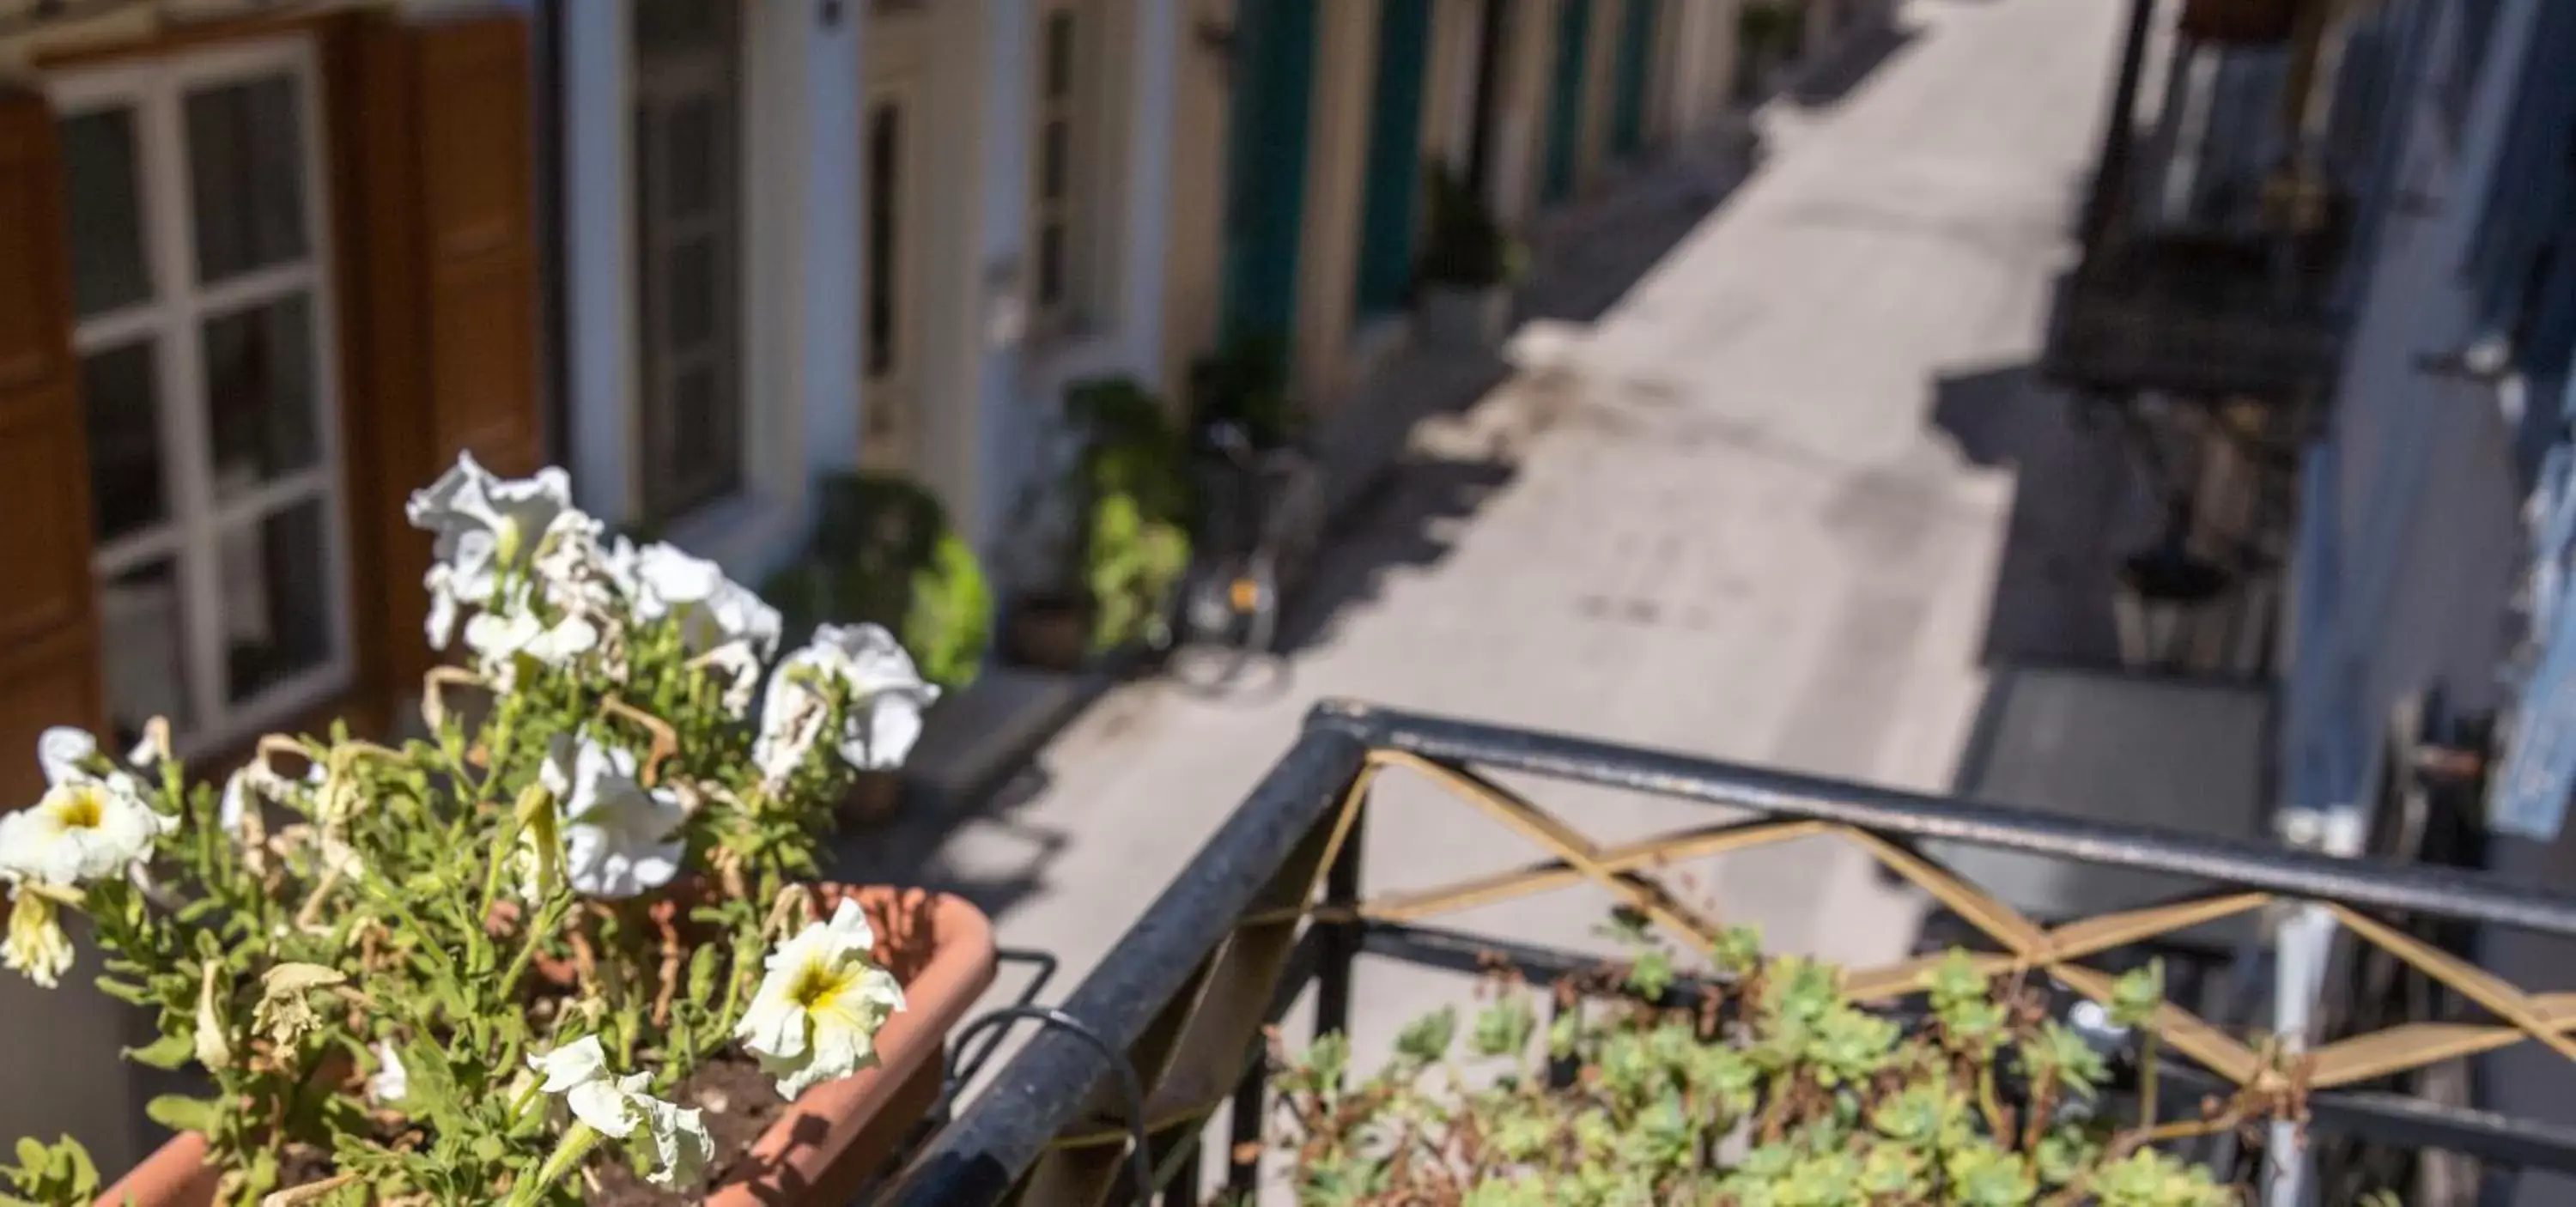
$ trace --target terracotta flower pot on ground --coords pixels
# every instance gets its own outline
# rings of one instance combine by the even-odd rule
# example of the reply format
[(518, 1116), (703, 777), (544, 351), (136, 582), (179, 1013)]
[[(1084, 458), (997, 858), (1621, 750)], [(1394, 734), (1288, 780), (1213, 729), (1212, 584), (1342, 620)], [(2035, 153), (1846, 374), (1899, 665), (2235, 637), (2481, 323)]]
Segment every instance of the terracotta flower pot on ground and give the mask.
[[(939, 1096), (946, 1040), (994, 977), (995, 951), (990, 921), (977, 907), (960, 898), (914, 888), (818, 885), (818, 904), (826, 917), (845, 894), (857, 897), (877, 934), (876, 956), (903, 984), (908, 1005), (875, 1037), (879, 1066), (811, 1089), (792, 1103), (742, 1152), (720, 1155), (730, 1163), (720, 1185), (702, 1201), (721, 1207), (776, 1207), (781, 1204), (837, 1204), (847, 1202), (889, 1160)], [(206, 1164), (205, 1138), (185, 1133), (169, 1141), (100, 1197), (98, 1207), (212, 1207), (220, 1173)]]
[(1052, 596), (1028, 596), (1015, 601), (1005, 617), (1002, 637), (1003, 657), (1014, 665), (1060, 673), (1078, 673), (1088, 656), (1092, 615), (1088, 601)]

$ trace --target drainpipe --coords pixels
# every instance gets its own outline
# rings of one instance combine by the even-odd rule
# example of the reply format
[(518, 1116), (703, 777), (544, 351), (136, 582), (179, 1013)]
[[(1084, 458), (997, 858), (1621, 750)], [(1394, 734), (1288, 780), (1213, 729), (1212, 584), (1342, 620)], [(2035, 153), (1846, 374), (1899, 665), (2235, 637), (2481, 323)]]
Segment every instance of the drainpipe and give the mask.
[(2131, 10), (2106, 130), (2103, 152), (2086, 206), (2081, 230), (2083, 245), (2089, 253), (2109, 230), (2125, 188), (2135, 140), (2133, 126), (2146, 46), (2157, 5), (2156, 0), (2131, 0)]
[(538, 0), (532, 13), (535, 79), (532, 87), (539, 269), (540, 377), (544, 458), (551, 464), (567, 463), (572, 435), (569, 373), (567, 361), (568, 331), (564, 254), (563, 153), (563, 0)]

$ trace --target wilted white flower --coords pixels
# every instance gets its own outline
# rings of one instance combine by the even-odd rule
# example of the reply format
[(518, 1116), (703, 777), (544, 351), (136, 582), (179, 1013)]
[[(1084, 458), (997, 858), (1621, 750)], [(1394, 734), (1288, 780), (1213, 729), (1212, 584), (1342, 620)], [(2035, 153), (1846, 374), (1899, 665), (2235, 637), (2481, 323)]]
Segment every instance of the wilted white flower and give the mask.
[(440, 561), (432, 565), (424, 575), (423, 586), (428, 596), (429, 605), (424, 621), (424, 631), (427, 643), (433, 650), (445, 650), (453, 638), (461, 607), (454, 584), (454, 568)]
[(54, 988), (73, 963), (74, 952), (69, 938), (59, 923), (57, 903), (41, 893), (22, 888), (17, 892), (10, 912), (5, 940), (0, 942), (0, 966), (23, 973), (40, 987)]
[[(549, 467), (526, 479), (501, 479), (482, 468), (468, 452), (432, 485), (413, 494), (406, 503), (406, 517), (412, 525), (435, 533), (434, 556), (447, 569), (444, 577), (432, 570), (433, 617), (442, 585), (453, 600), (480, 605), (489, 602), (500, 574), (535, 556), (539, 539), (563, 512), (571, 509), (569, 477), (559, 468)], [(437, 626), (432, 627), (433, 644), (442, 644)]]
[(640, 1127), (646, 1131), (654, 1149), (655, 1167), (647, 1180), (670, 1189), (694, 1181), (714, 1153), (700, 1110), (682, 1108), (644, 1093), (650, 1075), (638, 1072), (618, 1079), (608, 1073), (603, 1046), (594, 1034), (529, 1060), (530, 1067), (544, 1076), (541, 1091), (562, 1096), (574, 1116), (603, 1135), (624, 1141)]
[(775, 654), (783, 629), (780, 614), (747, 588), (726, 578), (716, 562), (696, 557), (663, 542), (640, 548), (635, 558), (635, 615), (650, 622), (673, 616), (679, 623), (683, 645), (690, 654), (701, 654), (735, 642), (747, 643), (762, 660)]
[(877, 1063), (873, 1038), (892, 1014), (905, 1008), (902, 990), (891, 973), (869, 961), (874, 935), (857, 903), (844, 898), (828, 922), (811, 924), (767, 956), (764, 978), (736, 1034), (777, 1081), (778, 1094), (791, 1100), (813, 1085), (845, 1076)]
[[(255, 759), (228, 776), (219, 798), (218, 825), (225, 833), (239, 836), (246, 810), (268, 803), (284, 802), (299, 789), (299, 781), (290, 780), (279, 774), (263, 759)], [(318, 761), (309, 765), (300, 783), (301, 791), (319, 788), (327, 777), (327, 767)]]
[(677, 873), (686, 842), (675, 834), (688, 818), (686, 809), (669, 788), (644, 789), (636, 778), (637, 760), (633, 752), (588, 739), (558, 735), (539, 772), (542, 785), (560, 801), (566, 877), (575, 890), (588, 896), (624, 899), (668, 883)]
[(388, 1041), (379, 1041), (373, 1049), (378, 1061), (378, 1070), (367, 1079), (368, 1095), (381, 1105), (399, 1102), (408, 1096), (408, 1072), (396, 1048)]
[(725, 686), (720, 702), (727, 715), (738, 720), (748, 713), (763, 668), (759, 658), (748, 643), (738, 641), (717, 648), (699, 657), (695, 662), (700, 668), (724, 676)]
[(881, 625), (861, 624), (849, 626), (819, 625), (812, 643), (786, 656), (772, 675), (764, 702), (753, 758), (768, 783), (777, 784), (793, 774), (822, 739), (827, 709), (823, 683), (835, 679), (846, 686), (848, 704), (841, 732), (830, 736), (843, 759), (858, 770), (880, 770), (900, 766), (920, 734), (923, 710), (938, 697), (938, 688), (924, 681), (900, 644)]
[(77, 773), (56, 783), (35, 806), (0, 818), (0, 877), (65, 886), (119, 876), (149, 856), (152, 840), (176, 820), (162, 817), (144, 800), (134, 779), (121, 773), (95, 779)]
[(549, 626), (527, 611), (503, 613), (485, 611), (468, 620), (463, 634), (467, 645), (477, 656), (481, 667), (499, 690), (507, 691), (515, 680), (518, 659), (523, 656), (547, 667), (561, 667), (598, 646), (600, 634), (596, 626), (581, 616), (568, 616)]

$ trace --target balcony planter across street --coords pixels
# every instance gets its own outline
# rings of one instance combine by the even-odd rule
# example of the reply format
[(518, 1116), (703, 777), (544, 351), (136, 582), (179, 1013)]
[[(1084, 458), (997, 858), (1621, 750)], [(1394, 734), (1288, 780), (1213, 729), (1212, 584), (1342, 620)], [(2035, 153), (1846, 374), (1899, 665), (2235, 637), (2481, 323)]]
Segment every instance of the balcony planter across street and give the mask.
[(38, 804), (0, 818), (0, 884), (11, 897), (0, 965), (51, 987), (74, 959), (61, 914), (83, 913), (105, 956), (101, 989), (143, 1008), (160, 1034), (128, 1058), (197, 1075), (205, 1096), (163, 1095), (146, 1112), (181, 1136), (107, 1192), (75, 1141), (23, 1140), (0, 1167), (0, 1192), (39, 1202), (497, 1204), (840, 1203), (886, 1164), (940, 1093), (946, 1036), (993, 975), (990, 924), (963, 900), (895, 887), (841, 887), (818, 876), (822, 841), (858, 774), (899, 768), (937, 691), (883, 627), (816, 625), (808, 642), (783, 652), (781, 615), (714, 565), (665, 544), (637, 547), (574, 508), (561, 470), (502, 480), (467, 458), (409, 502), (408, 518), (435, 536), (427, 637), (438, 648), (462, 639), (465, 663), (431, 671), (421, 697), (427, 737), (391, 747), (348, 735), (269, 736), (222, 786), (190, 782), (161, 720), (123, 753), (74, 728), (47, 730), (36, 753), (50, 787)]

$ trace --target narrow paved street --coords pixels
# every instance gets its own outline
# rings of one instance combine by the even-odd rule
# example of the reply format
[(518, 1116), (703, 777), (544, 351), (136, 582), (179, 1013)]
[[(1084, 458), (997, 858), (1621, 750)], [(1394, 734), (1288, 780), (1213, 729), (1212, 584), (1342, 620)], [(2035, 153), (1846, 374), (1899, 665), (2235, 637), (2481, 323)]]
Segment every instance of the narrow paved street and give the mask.
[[(1915, 0), (1899, 20), (1906, 36), (1872, 66), (1764, 113), (1765, 161), (1594, 322), (1533, 328), (1523, 372), (1465, 413), (1424, 424), (1410, 460), (1321, 571), (1278, 676), (1213, 697), (1161, 680), (1126, 685), (1096, 703), (1045, 750), (1019, 788), (954, 828), (922, 877), (983, 899), (1009, 942), (1063, 957), (1059, 996), (1107, 949), (1290, 740), (1313, 700), (1341, 696), (1925, 788), (1947, 789), (1978, 707), (1989, 648), (2041, 654), (2098, 639), (2096, 616), (2023, 602), (2005, 549), (2081, 519), (2015, 510), (2025, 471), (2069, 477), (2047, 440), (2083, 441), (2031, 375), (2053, 275), (2063, 266), (2111, 70), (2121, 6), (2113, 0)], [(1819, 843), (1712, 862), (1684, 881), (1727, 918), (1761, 923), (1774, 946), (1865, 962), (1910, 945), (1920, 905), (1885, 884), (1859, 854)], [(1365, 855), (1371, 890), (1432, 883), (1530, 861), (1535, 851), (1421, 784), (1383, 787)], [(1613, 840), (1708, 819), (1671, 805), (1534, 784), (1536, 798), (1597, 839)], [(1451, 923), (1544, 941), (1580, 940), (1601, 915), (1600, 897), (1573, 892), (1500, 905)], [(1364, 967), (1362, 1040), (1433, 996), (1403, 971)], [(1613, 261), (1631, 225), (1614, 222), (1571, 258)]]

